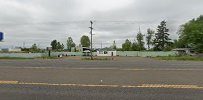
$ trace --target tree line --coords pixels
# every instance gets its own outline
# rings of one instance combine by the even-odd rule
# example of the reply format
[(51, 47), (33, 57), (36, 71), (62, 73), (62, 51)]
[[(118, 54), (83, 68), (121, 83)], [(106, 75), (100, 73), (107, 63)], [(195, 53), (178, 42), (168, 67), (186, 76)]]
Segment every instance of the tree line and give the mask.
[[(195, 50), (197, 52), (203, 52), (203, 17), (201, 14), (201, 16), (195, 19), (193, 19), (186, 23), (180, 26), (180, 28), (178, 32), (179, 38), (174, 40), (173, 40), (169, 38), (170, 34), (168, 33), (169, 31), (165, 20), (160, 22), (160, 25), (157, 26), (156, 32), (153, 30), (149, 28), (146, 32), (146, 35), (145, 35), (139, 31), (136, 36), (134, 41), (130, 41), (129, 39), (126, 39), (124, 43), (122, 44), (122, 48), (117, 48), (116, 43), (114, 40), (113, 43), (109, 48), (105, 47), (108, 49), (122, 51), (141, 51), (145, 50), (158, 51), (168, 51), (173, 49), (174, 48), (191, 48)], [(52, 50), (57, 51), (65, 51), (63, 50), (70, 51), (72, 47), (76, 47), (76, 45), (71, 37), (68, 37), (67, 41), (66, 42), (66, 50), (64, 44), (56, 40), (53, 40), (51, 43)], [(84, 35), (83, 35), (80, 40), (80, 44), (84, 47), (89, 47), (90, 45), (90, 40), (88, 36)], [(36, 52), (40, 51), (36, 44), (33, 44), (31, 48), (27, 49), (24, 48), (26, 52), (27, 51)], [(144, 38), (145, 38), (146, 42), (145, 44)], [(146, 45), (146, 49), (145, 47)]]
[[(138, 51), (149, 50), (160, 51), (164, 51), (171, 50), (173, 45), (172, 45), (173, 43), (169, 37), (170, 34), (169, 33), (168, 34), (169, 30), (166, 25), (166, 21), (162, 21), (158, 26), (157, 28), (157, 32), (156, 32), (149, 28), (148, 30), (147, 28), (147, 32), (146, 36), (139, 31), (136, 36), (134, 41), (132, 42), (128, 39), (127, 38), (123, 44), (122, 43), (122, 48), (119, 50), (128, 51)], [(144, 38), (146, 38), (146, 42), (147, 48), (145, 48), (145, 45)]]
[[(117, 50), (122, 51), (140, 51), (144, 50), (159, 51), (169, 51), (175, 48), (190, 48), (197, 52), (198, 53), (203, 53), (203, 15), (202, 15), (195, 19), (193, 19), (184, 24), (180, 26), (179, 31), (176, 33), (180, 36), (178, 37), (180, 38), (173, 40), (169, 38), (170, 34), (169, 33), (168, 34), (169, 30), (166, 25), (166, 21), (162, 21), (157, 27), (157, 32), (149, 28), (148, 30), (147, 28), (147, 32), (146, 36), (139, 31), (134, 41), (131, 42), (129, 39), (126, 39), (124, 43), (122, 44), (122, 48), (117, 48)], [(146, 40), (146, 45), (144, 41), (144, 37)], [(146, 48), (145, 49), (145, 45), (148, 47)]]
[[(50, 44), (52, 48), (52, 51), (68, 51), (70, 52), (72, 48), (72, 47), (76, 47), (76, 45), (71, 37), (68, 37), (67, 41), (66, 42), (66, 47), (65, 49), (65, 45), (57, 40), (52, 40)], [(22, 48), (21, 50), (25, 52), (45, 52), (45, 50), (40, 49), (35, 42), (30, 48)], [(85, 47), (89, 47), (90, 45), (90, 40), (88, 36), (84, 35), (83, 35), (80, 40), (81, 46)]]
[[(52, 50), (55, 51), (65, 51), (63, 50), (68, 51), (69, 51), (69, 52), (73, 50), (70, 49), (73, 49), (71, 48), (76, 49), (74, 48), (72, 47), (76, 47), (76, 45), (73, 40), (72, 37), (68, 37), (67, 42), (66, 40), (66, 45), (67, 49), (64, 48), (64, 45), (59, 42), (56, 41), (58, 40), (53, 40), (51, 43)], [(84, 35), (83, 35), (80, 40), (81, 45), (84, 47), (89, 47), (90, 45), (90, 40), (88, 36)], [(76, 51), (74, 50), (73, 51)]]
[(178, 33), (179, 35), (179, 39), (174, 41), (175, 46), (179, 48), (191, 48), (195, 50), (197, 52), (203, 53), (203, 15), (199, 16), (198, 18), (190, 20), (190, 21), (182, 25), (181, 26), (181, 27)]

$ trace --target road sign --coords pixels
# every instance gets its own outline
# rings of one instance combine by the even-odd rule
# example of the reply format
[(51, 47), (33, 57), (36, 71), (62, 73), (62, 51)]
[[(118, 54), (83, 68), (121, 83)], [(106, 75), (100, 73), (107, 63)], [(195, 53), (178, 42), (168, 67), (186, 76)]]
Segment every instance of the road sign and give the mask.
[(47, 47), (48, 52), (49, 51), (52, 50), (52, 47)]
[(4, 38), (4, 33), (2, 32), (0, 32), (0, 40), (1, 42)]

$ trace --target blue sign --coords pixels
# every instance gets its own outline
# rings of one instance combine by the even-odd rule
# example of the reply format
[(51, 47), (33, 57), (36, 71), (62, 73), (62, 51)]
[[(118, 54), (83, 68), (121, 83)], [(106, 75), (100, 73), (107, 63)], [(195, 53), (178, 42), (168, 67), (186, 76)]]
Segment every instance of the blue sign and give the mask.
[(2, 32), (0, 32), (0, 40), (1, 42), (4, 38), (4, 33)]

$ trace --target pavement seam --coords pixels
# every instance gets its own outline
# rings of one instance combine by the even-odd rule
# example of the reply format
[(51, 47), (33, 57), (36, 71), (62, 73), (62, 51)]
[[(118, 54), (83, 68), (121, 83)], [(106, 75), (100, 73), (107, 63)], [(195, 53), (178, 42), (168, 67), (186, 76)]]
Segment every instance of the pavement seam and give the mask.
[(195, 69), (194, 67), (194, 69), (188, 68), (183, 69), (169, 68), (144, 68), (146, 69), (140, 68), (122, 68), (124, 69), (120, 68), (73, 68), (57, 67), (0, 67), (0, 68), (13, 69), (57, 69), (61, 70), (59, 69), (72, 70), (114, 70), (129, 71), (202, 71), (203, 69), (198, 69), (200, 68)]

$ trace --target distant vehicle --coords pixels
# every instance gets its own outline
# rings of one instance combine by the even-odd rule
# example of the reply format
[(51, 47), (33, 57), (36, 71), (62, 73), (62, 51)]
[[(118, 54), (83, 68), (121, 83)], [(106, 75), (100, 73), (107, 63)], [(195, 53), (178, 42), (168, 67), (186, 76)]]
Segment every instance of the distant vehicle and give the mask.
[(194, 56), (195, 54), (194, 50), (193, 50), (190, 48), (175, 48), (177, 49), (173, 49), (173, 51), (176, 51), (176, 55), (187, 55)]

